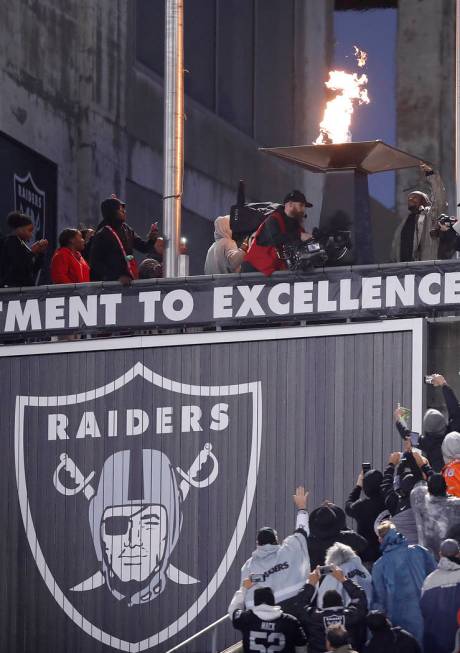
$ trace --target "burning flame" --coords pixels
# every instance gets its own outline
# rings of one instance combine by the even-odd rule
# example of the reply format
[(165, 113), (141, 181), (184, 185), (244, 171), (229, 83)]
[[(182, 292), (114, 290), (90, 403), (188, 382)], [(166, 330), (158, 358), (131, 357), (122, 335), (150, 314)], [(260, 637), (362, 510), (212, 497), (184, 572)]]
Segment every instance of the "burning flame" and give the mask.
[[(366, 86), (368, 79), (365, 74), (349, 73), (339, 70), (329, 71), (329, 78), (324, 85), (331, 91), (335, 92), (333, 99), (327, 102), (323, 118), (320, 124), (320, 133), (314, 144), (342, 143), (351, 141), (350, 124), (355, 105), (367, 104), (370, 102)], [(354, 46), (358, 67), (366, 66), (367, 53)]]
[(358, 67), (363, 67), (366, 65), (367, 59), (367, 53), (359, 48), (358, 46), (354, 45), (354, 50), (357, 61)]

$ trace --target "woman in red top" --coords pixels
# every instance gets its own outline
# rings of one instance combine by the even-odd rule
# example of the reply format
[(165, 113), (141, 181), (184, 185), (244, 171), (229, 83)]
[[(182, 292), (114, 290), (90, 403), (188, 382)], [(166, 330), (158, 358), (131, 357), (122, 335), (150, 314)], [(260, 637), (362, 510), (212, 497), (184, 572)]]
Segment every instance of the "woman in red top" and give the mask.
[(88, 264), (81, 254), (85, 246), (84, 238), (79, 230), (70, 228), (64, 230), (59, 237), (59, 248), (54, 254), (51, 263), (51, 278), (53, 283), (58, 284), (70, 284), (88, 282), (90, 281), (90, 268)]

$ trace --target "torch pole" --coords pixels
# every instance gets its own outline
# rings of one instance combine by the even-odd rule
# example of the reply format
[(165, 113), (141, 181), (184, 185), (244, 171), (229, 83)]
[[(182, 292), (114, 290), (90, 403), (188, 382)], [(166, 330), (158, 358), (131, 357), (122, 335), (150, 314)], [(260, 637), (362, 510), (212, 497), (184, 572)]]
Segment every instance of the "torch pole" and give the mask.
[[(456, 202), (456, 206), (460, 201), (460, 0), (456, 0), (456, 29), (455, 62), (455, 137), (456, 141), (455, 158), (455, 178), (456, 188), (455, 192)], [(457, 216), (460, 217), (459, 208), (456, 207)]]
[(178, 277), (179, 245), (181, 229), (181, 206), (183, 182), (184, 134), (184, 77), (183, 54), (183, 0), (166, 0), (165, 19), (165, 58), (164, 81), (164, 173), (163, 196), (163, 229), (165, 238), (164, 269), (164, 277)]

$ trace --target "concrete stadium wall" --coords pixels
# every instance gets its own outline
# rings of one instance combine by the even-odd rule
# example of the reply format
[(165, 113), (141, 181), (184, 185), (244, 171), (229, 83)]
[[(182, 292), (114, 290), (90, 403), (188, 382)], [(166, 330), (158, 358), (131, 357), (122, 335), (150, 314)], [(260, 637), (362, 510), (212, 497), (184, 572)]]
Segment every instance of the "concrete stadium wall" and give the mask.
[[(127, 180), (144, 190), (162, 195), (162, 166), (163, 102), (161, 77), (138, 60), (136, 43), (144, 37), (136, 21), (136, 11), (140, 11), (142, 1), (101, 3), (96, 0), (54, 0), (9, 2), (0, 0), (0, 83), (2, 98), (0, 105), (0, 129), (58, 164), (58, 229), (79, 222), (94, 224), (99, 220), (99, 200), (113, 192), (125, 197)], [(214, 111), (195, 99), (187, 98), (186, 161), (183, 206), (199, 220), (210, 220), (227, 211), (234, 200), (238, 179), (246, 178), (249, 198), (279, 200), (287, 190), (297, 185), (307, 190), (316, 205), (311, 217), (313, 224), (317, 223), (320, 207), (321, 179), (266, 157), (256, 151), (259, 145), (299, 144), (313, 140), (323, 98), (322, 84), (330, 45), (328, 37), (333, 3), (295, 0), (262, 2), (254, 0), (255, 40), (245, 44), (243, 31), (245, 15), (237, 13), (248, 5), (240, 1), (195, 0), (187, 8), (186, 40), (200, 40), (200, 22), (192, 19), (212, 5), (216, 12), (231, 11), (235, 44), (252, 48), (256, 57), (254, 75), (257, 103), (253, 134), (249, 135), (214, 112), (225, 112), (221, 105)], [(221, 85), (231, 76), (236, 90), (233, 113), (227, 111), (229, 119), (239, 121), (238, 100), (247, 101), (247, 80), (228, 46)], [(154, 45), (163, 25), (146, 25), (146, 41)], [(200, 248), (201, 257), (212, 240), (212, 227), (206, 223), (197, 229), (208, 233)], [(285, 21), (287, 43), (278, 37), (279, 20)], [(292, 70), (283, 55), (288, 43)], [(195, 66), (193, 79), (203, 82)], [(140, 226), (149, 227), (150, 214)]]

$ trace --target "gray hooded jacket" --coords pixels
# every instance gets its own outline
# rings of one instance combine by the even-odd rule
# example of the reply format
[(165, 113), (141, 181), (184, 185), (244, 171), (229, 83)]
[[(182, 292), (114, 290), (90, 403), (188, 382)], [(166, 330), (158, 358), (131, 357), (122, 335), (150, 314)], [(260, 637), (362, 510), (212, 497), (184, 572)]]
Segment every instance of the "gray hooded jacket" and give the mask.
[[(353, 581), (357, 584), (365, 591), (367, 599), (368, 605), (371, 605), (372, 599), (372, 577), (362, 562), (360, 558), (351, 547), (341, 543), (336, 543), (326, 551), (325, 565), (335, 565), (340, 567), (347, 578)], [(326, 591), (333, 590), (337, 591), (341, 596), (343, 601), (343, 605), (347, 606), (351, 601), (350, 597), (343, 587), (343, 584), (338, 581), (331, 575), (326, 575), (318, 588), (317, 606), (323, 609), (323, 598)]]
[(246, 252), (239, 248), (234, 240), (230, 226), (230, 216), (221, 216), (215, 219), (215, 234), (214, 232), (215, 241), (209, 249), (206, 258), (204, 270), (205, 274), (224, 274), (238, 272)]
[(429, 549), (438, 560), (439, 558), (440, 545), (447, 535), (449, 528), (456, 524), (460, 524), (460, 498), (448, 496), (449, 497), (439, 497), (430, 495), (426, 483), (419, 483), (414, 488), (411, 493), (410, 501), (415, 515), (419, 544)]

